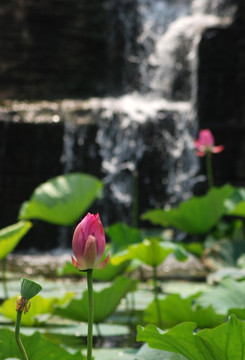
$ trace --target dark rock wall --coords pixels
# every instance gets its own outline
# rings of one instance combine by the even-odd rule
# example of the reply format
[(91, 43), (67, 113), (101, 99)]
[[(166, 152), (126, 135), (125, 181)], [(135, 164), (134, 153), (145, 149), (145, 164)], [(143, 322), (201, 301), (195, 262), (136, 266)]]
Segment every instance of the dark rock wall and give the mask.
[[(245, 185), (245, 84), (245, 10), (244, 3), (241, 2), (235, 21), (232, 25), (222, 28), (213, 28), (207, 29), (203, 35), (199, 48), (198, 92), (198, 99), (197, 99), (200, 128), (207, 128), (211, 129), (215, 136), (216, 144), (224, 144), (225, 150), (220, 154), (213, 156), (213, 164), (216, 184), (219, 185), (229, 181), (235, 185)], [(204, 162), (202, 162), (203, 170), (204, 173)]]
[[(2, 205), (0, 209), (1, 228), (7, 226), (16, 222), (21, 204), (29, 198), (32, 192), (40, 183), (45, 181), (50, 177), (60, 174), (63, 170), (60, 160), (60, 156), (63, 148), (63, 124), (50, 124), (46, 123), (42, 124), (28, 123), (8, 121), (0, 121), (0, 141), (1, 145), (0, 156), (0, 197)], [(44, 226), (33, 227), (34, 231), (32, 229), (27, 239), (25, 239), (24, 247), (29, 249), (36, 246), (38, 238), (40, 248), (48, 248), (57, 246), (57, 228), (46, 223)], [(50, 146), (45, 146), (47, 139), (52, 139), (52, 152)]]
[[(123, 56), (125, 44), (123, 21), (119, 17), (126, 16), (134, 7), (136, 2), (129, 0), (124, 1), (76, 0), (47, 0), (43, 1), (23, 0), (3, 0), (0, 5), (0, 98), (31, 99), (55, 99), (67, 97), (85, 97), (102, 95), (112, 91), (117, 92), (123, 85), (122, 70), (124, 63)], [(133, 23), (137, 23), (135, 18)]]

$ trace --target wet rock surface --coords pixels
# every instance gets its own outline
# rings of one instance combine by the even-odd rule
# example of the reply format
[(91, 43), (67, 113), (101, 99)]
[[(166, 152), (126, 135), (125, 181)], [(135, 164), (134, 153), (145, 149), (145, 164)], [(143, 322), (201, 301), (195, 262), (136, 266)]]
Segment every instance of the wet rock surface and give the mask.
[[(67, 252), (63, 252), (59, 254), (42, 253), (44, 254), (11, 254), (8, 256), (7, 269), (12, 272), (20, 274), (20, 276), (28, 275), (37, 276), (41, 275), (49, 277), (56, 277), (56, 272), (58, 268), (62, 268), (66, 263), (71, 261), (71, 255)], [(207, 273), (203, 265), (198, 259), (191, 255), (189, 257), (185, 262), (178, 262), (171, 254), (158, 268), (158, 277), (161, 279), (196, 279), (205, 280)], [(153, 275), (150, 267), (143, 265), (141, 271), (136, 270), (134, 276), (139, 277), (143, 277), (144, 280), (151, 279)]]

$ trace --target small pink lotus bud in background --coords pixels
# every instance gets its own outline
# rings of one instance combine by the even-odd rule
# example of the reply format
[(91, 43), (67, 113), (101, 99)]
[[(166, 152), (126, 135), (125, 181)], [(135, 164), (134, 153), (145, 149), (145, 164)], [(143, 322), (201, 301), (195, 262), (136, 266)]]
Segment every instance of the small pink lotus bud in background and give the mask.
[(94, 215), (90, 213), (88, 213), (77, 226), (73, 234), (72, 247), (75, 257), (75, 259), (72, 255), (72, 262), (75, 267), (79, 270), (98, 269), (103, 269), (108, 264), (109, 260), (109, 254), (104, 261), (100, 263), (102, 257), (104, 253), (106, 244), (104, 231), (103, 226), (100, 219), (99, 214)]
[(214, 146), (214, 138), (210, 130), (208, 129), (202, 129), (204, 130), (200, 130), (198, 139), (194, 140), (195, 146), (197, 150), (197, 156), (201, 157), (207, 154), (214, 153), (218, 153), (224, 150), (224, 145)]

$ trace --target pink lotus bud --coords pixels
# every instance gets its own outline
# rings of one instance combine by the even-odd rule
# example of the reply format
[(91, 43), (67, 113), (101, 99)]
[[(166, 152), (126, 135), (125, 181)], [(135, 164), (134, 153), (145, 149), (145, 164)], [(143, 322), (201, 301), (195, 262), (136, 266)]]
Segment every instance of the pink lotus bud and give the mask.
[(200, 157), (204, 156), (205, 154), (212, 153), (218, 153), (224, 150), (224, 145), (214, 146), (214, 138), (210, 130), (208, 129), (202, 129), (204, 130), (200, 130), (198, 139), (194, 140), (195, 146), (197, 150), (197, 155)]
[(109, 253), (105, 260), (101, 263), (99, 263), (104, 253), (106, 244), (104, 231), (103, 226), (100, 219), (99, 214), (95, 215), (88, 213), (77, 226), (73, 234), (72, 247), (76, 260), (72, 255), (72, 263), (78, 270), (99, 269), (105, 268), (109, 261)]

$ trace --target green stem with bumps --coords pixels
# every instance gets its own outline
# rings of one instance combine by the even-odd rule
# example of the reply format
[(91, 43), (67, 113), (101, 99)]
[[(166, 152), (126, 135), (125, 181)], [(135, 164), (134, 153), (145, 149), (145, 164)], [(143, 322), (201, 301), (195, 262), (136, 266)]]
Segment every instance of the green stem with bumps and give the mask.
[(88, 297), (88, 326), (87, 345), (87, 360), (92, 360), (93, 337), (93, 323), (94, 307), (93, 292), (92, 273), (93, 270), (92, 269), (88, 269), (87, 272), (87, 277)]
[(22, 311), (17, 311), (17, 315), (15, 329), (15, 339), (18, 346), (20, 350), (23, 360), (28, 360), (28, 357), (22, 342), (20, 338), (20, 325), (22, 313)]

